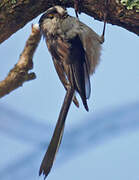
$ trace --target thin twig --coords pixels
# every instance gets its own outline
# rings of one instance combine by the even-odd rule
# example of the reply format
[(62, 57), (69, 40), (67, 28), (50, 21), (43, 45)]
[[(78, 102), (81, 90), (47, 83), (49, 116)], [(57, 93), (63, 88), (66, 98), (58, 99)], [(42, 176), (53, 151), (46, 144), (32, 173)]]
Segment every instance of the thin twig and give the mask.
[(0, 97), (2, 97), (7, 94), (8, 94), (12, 91), (23, 85), (24, 82), (35, 79), (36, 77), (35, 73), (33, 72), (29, 73), (29, 69), (30, 71), (33, 67), (33, 63), (32, 59), (35, 51), (39, 43), (41, 36), (40, 30), (38, 25), (36, 24), (37, 25), (32, 25), (32, 31), (27, 41), (23, 51), (19, 58), (18, 62), (14, 67), (9, 73), (7, 77), (2, 81), (0, 83)]

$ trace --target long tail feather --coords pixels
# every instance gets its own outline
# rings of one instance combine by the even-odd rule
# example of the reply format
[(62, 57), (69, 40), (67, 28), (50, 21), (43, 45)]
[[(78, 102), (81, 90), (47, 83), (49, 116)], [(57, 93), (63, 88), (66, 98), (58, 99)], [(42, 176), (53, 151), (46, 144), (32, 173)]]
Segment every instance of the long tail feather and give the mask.
[(52, 167), (55, 157), (60, 145), (64, 130), (65, 122), (66, 118), (70, 105), (71, 104), (74, 93), (74, 89), (73, 88), (69, 88), (67, 91), (62, 107), (60, 113), (55, 129), (50, 143), (47, 150), (43, 160), (40, 167), (39, 174), (40, 176), (42, 173), (45, 175), (45, 179), (46, 178), (50, 171)]

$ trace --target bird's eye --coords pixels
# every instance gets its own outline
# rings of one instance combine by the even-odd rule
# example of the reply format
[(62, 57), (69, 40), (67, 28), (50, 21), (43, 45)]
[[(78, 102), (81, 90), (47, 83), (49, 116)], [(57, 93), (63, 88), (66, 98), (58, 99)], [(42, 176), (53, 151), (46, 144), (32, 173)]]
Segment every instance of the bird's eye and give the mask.
[(54, 14), (49, 14), (48, 16), (51, 20), (54, 16)]

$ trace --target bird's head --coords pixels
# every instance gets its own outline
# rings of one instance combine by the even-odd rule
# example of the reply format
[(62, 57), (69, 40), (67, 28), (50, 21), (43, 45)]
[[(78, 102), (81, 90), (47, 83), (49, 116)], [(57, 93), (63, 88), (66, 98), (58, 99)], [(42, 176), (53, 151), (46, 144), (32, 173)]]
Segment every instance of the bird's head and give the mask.
[(51, 32), (55, 29), (58, 24), (58, 22), (67, 16), (67, 12), (66, 9), (60, 6), (56, 6), (49, 8), (41, 17), (39, 21), (39, 25), (42, 31), (45, 32), (45, 31), (48, 32), (48, 31)]

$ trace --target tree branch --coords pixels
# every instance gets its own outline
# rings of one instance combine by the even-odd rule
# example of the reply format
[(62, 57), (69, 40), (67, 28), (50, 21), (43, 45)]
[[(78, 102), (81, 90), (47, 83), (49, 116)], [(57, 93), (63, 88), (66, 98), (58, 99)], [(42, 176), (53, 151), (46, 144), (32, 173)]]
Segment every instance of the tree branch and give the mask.
[[(0, 43), (9, 38), (10, 36), (21, 28), (27, 23), (49, 8), (50, 7), (57, 4), (58, 5), (63, 5), (67, 7), (73, 7), (73, 0), (17, 0), (1, 0), (0, 5)], [(108, 13), (108, 23), (112, 23), (111, 24), (120, 26), (130, 31), (139, 35), (139, 7), (134, 5), (129, 8), (126, 4), (122, 3), (123, 0), (109, 0), (109, 5), (107, 9)], [(105, 0), (80, 0), (80, 5), (79, 7), (80, 11), (85, 13), (93, 17), (98, 20), (102, 21), (104, 16), (104, 11), (105, 9), (104, 5)], [(127, 1), (128, 2), (129, 0), (124, 0)]]
[(20, 56), (18, 63), (15, 65), (13, 69), (9, 72), (8, 76), (4, 80), (0, 82), (0, 97), (2, 97), (7, 94), (14, 90), (15, 89), (23, 85), (24, 82), (35, 79), (36, 77), (35, 73), (29, 73), (28, 71), (32, 69), (33, 67), (33, 63), (32, 61), (33, 55), (37, 47), (41, 37), (39, 27), (36, 25), (32, 26), (32, 30), (31, 34), (28, 39), (26, 43), (25, 47), (21, 55)]

